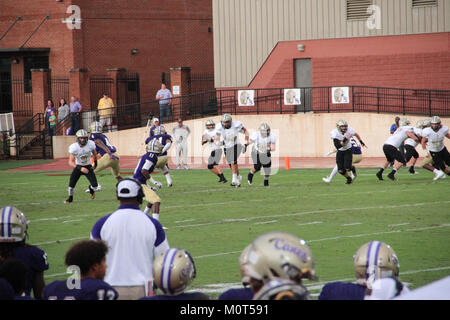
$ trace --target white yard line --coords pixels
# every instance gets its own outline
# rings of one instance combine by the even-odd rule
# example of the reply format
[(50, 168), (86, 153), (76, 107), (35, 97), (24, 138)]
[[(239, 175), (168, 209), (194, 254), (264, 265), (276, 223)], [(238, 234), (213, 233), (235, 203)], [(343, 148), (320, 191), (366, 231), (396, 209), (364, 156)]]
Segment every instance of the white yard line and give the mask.
[(389, 227), (394, 227), (408, 225), (411, 223), (400, 223), (398, 224), (391, 224), (387, 226)]
[(318, 221), (314, 221), (316, 222), (311, 222), (307, 223), (297, 224), (299, 226), (313, 225), (317, 224), (321, 224), (324, 222)]
[(356, 222), (355, 223), (343, 224), (340, 226), (351, 226), (360, 225), (364, 223)]
[(272, 220), (270, 221), (258, 222), (254, 224), (256, 225), (269, 224), (274, 223), (279, 221), (277, 220)]

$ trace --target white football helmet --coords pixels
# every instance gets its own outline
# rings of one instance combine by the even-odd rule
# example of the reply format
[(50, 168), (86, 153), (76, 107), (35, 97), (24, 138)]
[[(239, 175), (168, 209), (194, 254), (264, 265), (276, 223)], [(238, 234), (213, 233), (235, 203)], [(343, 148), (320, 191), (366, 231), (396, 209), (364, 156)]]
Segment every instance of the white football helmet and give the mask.
[(407, 119), (406, 118), (402, 118), (399, 122), (400, 127), (406, 126), (410, 125), (411, 122)]
[(430, 122), (431, 122), (431, 126), (434, 131), (438, 131), (441, 127), (441, 120), (439, 116), (433, 116), (433, 117)]
[(262, 136), (262, 137), (266, 137), (270, 135), (270, 130), (271, 130), (269, 125), (267, 123), (263, 123), (259, 126), (259, 130)]
[(12, 206), (7, 206), (0, 209), (0, 242), (19, 242), (24, 240), (27, 234), (28, 223), (24, 214), (16, 208)]
[(232, 122), (232, 118), (230, 114), (224, 114), (222, 117), (221, 122), (222, 126), (226, 129), (227, 129), (231, 128)]
[(315, 279), (314, 260), (311, 250), (304, 240), (291, 234), (282, 232), (271, 232), (258, 237), (253, 242), (248, 254), (248, 262), (246, 265), (246, 271), (249, 276), (264, 283), (278, 278), (300, 282), (302, 278)]
[(159, 140), (155, 138), (156, 139), (152, 139), (146, 146), (146, 152), (149, 152), (159, 154), (162, 152), (163, 146), (159, 141)]
[(375, 280), (388, 277), (398, 277), (400, 265), (397, 257), (393, 249), (388, 245), (379, 241), (372, 241), (365, 244), (359, 248), (353, 257), (355, 274), (358, 283), (366, 286), (370, 289)]
[(103, 132), (103, 128), (100, 122), (96, 121), (92, 123), (91, 122), (90, 129), (90, 133), (101, 133)]
[(184, 292), (186, 289), (196, 277), (196, 268), (192, 256), (185, 250), (181, 249), (171, 248), (155, 258), (153, 265), (154, 280), (157, 287), (167, 295), (178, 295)]
[(297, 283), (290, 280), (282, 279), (276, 279), (268, 282), (257, 292), (253, 298), (253, 300), (313, 300), (305, 287)]
[(76, 132), (76, 137), (77, 141), (81, 146), (85, 146), (87, 144), (89, 135), (87, 131), (83, 129), (81, 129)]
[(210, 120), (207, 120), (205, 125), (207, 130), (213, 130), (215, 128), (215, 124), (213, 120), (212, 119), (208, 119)]
[(343, 134), (345, 134), (348, 128), (348, 123), (344, 120), (340, 120), (336, 122), (336, 126), (339, 131)]

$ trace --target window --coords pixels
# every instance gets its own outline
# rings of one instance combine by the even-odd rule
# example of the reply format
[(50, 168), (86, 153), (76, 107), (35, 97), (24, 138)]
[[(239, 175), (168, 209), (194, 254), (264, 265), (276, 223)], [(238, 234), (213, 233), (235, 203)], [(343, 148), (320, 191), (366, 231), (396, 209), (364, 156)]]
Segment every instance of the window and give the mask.
[(49, 57), (47, 56), (33, 56), (29, 57), (24, 57), (24, 92), (27, 93), (31, 93), (32, 91), (32, 82), (31, 69), (48, 69), (49, 67)]
[(412, 0), (412, 5), (413, 9), (414, 7), (431, 6), (436, 6), (438, 5), (438, 1), (436, 0)]
[(374, 1), (370, 0), (347, 0), (346, 5), (347, 20), (353, 20), (366, 19), (370, 17), (370, 13), (367, 12), (368, 7), (372, 5)]

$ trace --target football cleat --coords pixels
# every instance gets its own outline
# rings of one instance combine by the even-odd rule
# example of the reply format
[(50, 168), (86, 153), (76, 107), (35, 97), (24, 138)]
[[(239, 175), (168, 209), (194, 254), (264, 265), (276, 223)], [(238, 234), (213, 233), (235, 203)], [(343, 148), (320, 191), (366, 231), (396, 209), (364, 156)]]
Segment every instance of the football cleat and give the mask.
[(154, 186), (155, 184), (158, 188), (162, 188), (163, 185), (161, 185), (163, 184), (158, 181), (154, 181)]
[(64, 202), (66, 204), (72, 203), (73, 201), (73, 196), (69, 196)]
[(443, 171), (439, 171), (435, 176), (433, 179), (433, 181), (435, 181), (441, 178), (445, 179), (446, 177), (444, 172)]
[(392, 180), (392, 181), (396, 181), (398, 179), (395, 178), (395, 174), (393, 170), (392, 172), (388, 174), (388, 178)]
[(153, 263), (154, 280), (156, 287), (160, 289), (164, 294), (174, 296), (183, 293), (196, 277), (196, 268), (192, 256), (186, 250), (174, 248), (171, 248), (156, 257)]
[[(102, 189), (101, 185), (99, 185), (95, 188), (93, 188), (95, 192), (101, 191)], [(85, 193), (90, 193), (90, 189), (89, 188), (85, 190)]]
[(378, 171), (380, 172), (377, 172), (376, 176), (377, 176), (380, 181), (383, 181), (382, 172)]
[(248, 184), (251, 185), (252, 185), (253, 174), (250, 172), (248, 175)]
[(330, 183), (331, 181), (332, 180), (328, 178), (330, 177), (326, 177), (321, 179), (326, 183)]
[(265, 187), (269, 187), (269, 180), (264, 180), (264, 185)]
[(346, 184), (352, 184), (353, 181), (351, 177), (348, 177), (346, 178), (347, 180)]

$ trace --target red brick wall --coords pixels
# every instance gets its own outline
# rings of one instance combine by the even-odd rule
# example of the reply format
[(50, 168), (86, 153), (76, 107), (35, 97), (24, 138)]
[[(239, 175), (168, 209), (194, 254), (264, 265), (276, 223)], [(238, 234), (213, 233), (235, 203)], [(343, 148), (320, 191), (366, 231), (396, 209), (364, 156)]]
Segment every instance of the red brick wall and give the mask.
[[(70, 68), (88, 68), (91, 75), (105, 75), (108, 68), (125, 68), (132, 72), (139, 72), (141, 83), (141, 101), (153, 99), (160, 86), (162, 72), (169, 72), (169, 67), (191, 67), (192, 72), (213, 72), (212, 4), (212, 0), (175, 0), (167, 1), (145, 0), (129, 0), (125, 1), (113, 0), (66, 0), (59, 2), (52, 0), (36, 0), (30, 1), (2, 0), (0, 15), (0, 35), (8, 28), (18, 15), (22, 15), (23, 21), (17, 23), (7, 36), (0, 43), (0, 48), (17, 48), (22, 44), (48, 12), (52, 18), (45, 22), (25, 47), (50, 47), (50, 66), (52, 74), (67, 75)], [(80, 30), (70, 30), (61, 22), (62, 18), (71, 16), (65, 12), (70, 4), (80, 5), (82, 22)], [(130, 51), (135, 48), (139, 50), (139, 54), (131, 55)]]
[[(355, 85), (406, 88), (443, 89), (450, 89), (450, 33), (435, 33), (415, 35), (358, 38), (323, 40), (279, 42), (252, 81), (249, 87), (256, 88), (283, 87), (291, 87), (295, 85), (294, 59), (312, 58), (312, 76), (313, 86)], [(299, 43), (305, 44), (305, 52), (299, 52), (296, 48)]]

